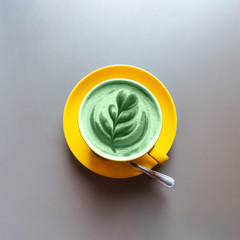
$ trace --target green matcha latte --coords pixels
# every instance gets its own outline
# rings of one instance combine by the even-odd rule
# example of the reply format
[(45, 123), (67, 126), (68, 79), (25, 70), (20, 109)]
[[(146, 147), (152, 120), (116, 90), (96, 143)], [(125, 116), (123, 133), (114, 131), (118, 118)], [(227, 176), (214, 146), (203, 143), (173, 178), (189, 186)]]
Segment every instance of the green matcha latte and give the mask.
[(159, 136), (161, 130), (162, 122), (161, 110), (157, 101), (153, 94), (144, 86), (134, 81), (125, 79), (112, 79), (103, 82), (95, 86), (85, 97), (80, 107), (78, 120), (81, 134), (85, 141), (92, 150), (99, 155), (108, 159), (122, 161), (131, 160), (143, 155), (153, 147)]

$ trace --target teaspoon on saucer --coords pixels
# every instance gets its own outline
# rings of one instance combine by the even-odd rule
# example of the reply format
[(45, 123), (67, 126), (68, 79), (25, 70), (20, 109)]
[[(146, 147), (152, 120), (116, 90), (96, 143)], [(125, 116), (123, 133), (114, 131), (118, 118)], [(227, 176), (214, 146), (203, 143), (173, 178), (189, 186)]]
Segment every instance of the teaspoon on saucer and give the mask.
[(134, 167), (138, 169), (149, 176), (161, 183), (165, 186), (169, 188), (172, 188), (175, 184), (175, 180), (172, 178), (168, 176), (158, 172), (151, 169), (149, 169), (132, 161), (128, 161), (127, 163)]

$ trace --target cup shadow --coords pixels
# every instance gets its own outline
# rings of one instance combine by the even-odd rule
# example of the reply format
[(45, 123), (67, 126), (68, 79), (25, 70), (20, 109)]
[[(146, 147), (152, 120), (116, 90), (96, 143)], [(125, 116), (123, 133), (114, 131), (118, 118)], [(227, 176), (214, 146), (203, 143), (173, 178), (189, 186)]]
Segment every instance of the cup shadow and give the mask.
[(169, 159), (166, 164), (165, 164), (161, 166), (162, 165), (157, 165), (155, 169), (158, 171), (162, 172), (163, 173), (164, 173), (172, 168), (173, 167), (171, 167), (175, 157), (174, 156), (174, 151), (175, 147), (174, 143), (173, 143), (168, 153), (167, 154), (169, 158)]

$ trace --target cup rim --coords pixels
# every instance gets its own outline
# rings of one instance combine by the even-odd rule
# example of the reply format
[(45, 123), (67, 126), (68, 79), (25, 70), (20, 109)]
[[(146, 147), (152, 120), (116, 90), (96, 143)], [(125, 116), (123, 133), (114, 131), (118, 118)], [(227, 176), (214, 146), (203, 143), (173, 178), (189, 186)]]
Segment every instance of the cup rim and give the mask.
[[(123, 162), (130, 161), (138, 158), (141, 157), (150, 151), (154, 146), (159, 138), (161, 132), (162, 126), (162, 113), (160, 105), (157, 100), (153, 93), (146, 87), (142, 84), (136, 81), (130, 79), (122, 78), (112, 78), (103, 81), (93, 87), (85, 96), (79, 107), (78, 120), (78, 124), (81, 136), (89, 148), (94, 152), (101, 157), (112, 161)], [(138, 85), (148, 92), (151, 95), (160, 114), (160, 127), (158, 133), (155, 137), (153, 145), (150, 145), (150, 147), (144, 149), (144, 151), (140, 151), (139, 153), (129, 157), (118, 157), (107, 154), (103, 152), (94, 146), (91, 142), (86, 135), (83, 127), (82, 127), (80, 115), (82, 114), (83, 108), (84, 105), (88, 97), (96, 88), (109, 82), (115, 81), (116, 80), (122, 80), (126, 81), (131, 82), (134, 84)]]

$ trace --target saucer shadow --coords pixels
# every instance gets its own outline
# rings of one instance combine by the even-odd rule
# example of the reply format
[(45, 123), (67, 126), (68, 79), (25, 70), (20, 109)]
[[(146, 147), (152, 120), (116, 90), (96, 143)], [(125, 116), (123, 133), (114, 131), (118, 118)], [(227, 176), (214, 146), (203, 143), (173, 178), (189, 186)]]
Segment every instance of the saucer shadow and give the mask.
[[(168, 206), (169, 203), (168, 198), (168, 194), (166, 194), (169, 190), (155, 180), (143, 174), (132, 178), (118, 179), (110, 178), (99, 175), (91, 171), (81, 164), (74, 156), (69, 149), (66, 142), (63, 147), (64, 156), (65, 156), (68, 169), (67, 170), (75, 185), (74, 195), (79, 196), (79, 200), (82, 199), (83, 192), (88, 200), (86, 206), (93, 214), (93, 221), (102, 221), (104, 218), (105, 223), (111, 225), (113, 219), (119, 220), (120, 219), (125, 220), (126, 217), (134, 220), (131, 221), (139, 221), (147, 225), (150, 218), (155, 224), (151, 224), (152, 229), (161, 220), (165, 210)], [(157, 228), (164, 228), (164, 224), (158, 224)]]
[[(84, 180), (87, 183), (88, 187), (97, 193), (110, 199), (119, 199), (129, 196), (137, 194), (138, 195), (146, 195), (153, 194), (158, 200), (158, 204), (165, 201), (164, 195), (162, 194), (162, 190), (163, 186), (155, 180), (144, 174), (135, 177), (119, 179), (115, 178), (110, 178), (99, 175), (91, 171), (84, 166), (77, 160), (68, 147), (66, 143), (65, 144), (66, 159), (69, 163), (70, 169), (75, 177), (79, 178), (79, 182)], [(156, 190), (156, 185), (158, 186)], [(157, 170), (157, 167), (154, 168)]]

